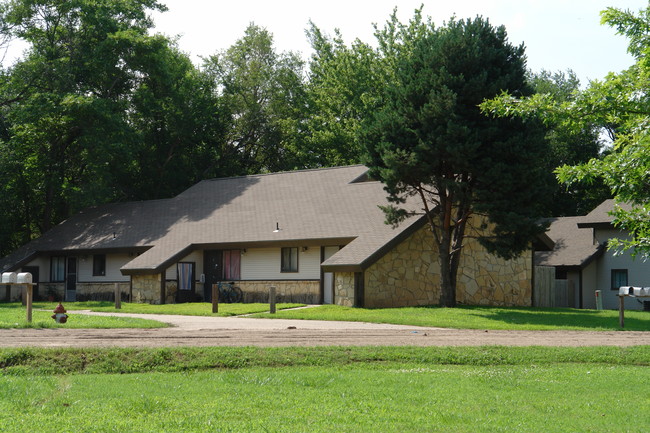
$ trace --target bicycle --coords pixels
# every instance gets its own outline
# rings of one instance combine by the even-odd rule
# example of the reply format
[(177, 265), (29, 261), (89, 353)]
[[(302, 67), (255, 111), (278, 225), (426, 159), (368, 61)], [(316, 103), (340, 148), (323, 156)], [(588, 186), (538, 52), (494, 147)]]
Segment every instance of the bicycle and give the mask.
[(241, 302), (243, 298), (243, 294), (242, 290), (238, 286), (234, 286), (235, 282), (218, 282), (218, 283), (219, 302), (230, 303), (237, 303)]

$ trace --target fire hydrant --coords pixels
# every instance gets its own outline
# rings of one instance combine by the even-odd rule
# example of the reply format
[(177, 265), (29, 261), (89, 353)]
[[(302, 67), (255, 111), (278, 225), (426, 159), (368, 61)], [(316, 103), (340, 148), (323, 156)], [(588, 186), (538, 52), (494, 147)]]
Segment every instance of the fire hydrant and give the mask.
[(60, 301), (59, 303), (54, 310), (54, 314), (51, 316), (56, 322), (57, 323), (66, 323), (68, 317), (66, 313), (66, 310), (61, 303)]

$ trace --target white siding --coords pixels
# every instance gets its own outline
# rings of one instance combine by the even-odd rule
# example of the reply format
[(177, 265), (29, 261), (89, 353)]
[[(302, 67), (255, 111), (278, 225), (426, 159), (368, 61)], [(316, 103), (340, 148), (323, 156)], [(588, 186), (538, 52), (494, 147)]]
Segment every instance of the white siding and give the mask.
[(49, 257), (40, 257), (31, 261), (24, 266), (34, 266), (39, 268), (39, 282), (49, 282), (50, 278), (50, 261)]
[[(598, 264), (598, 280), (600, 284), (598, 288), (602, 291), (603, 299), (603, 308), (608, 309), (618, 309), (618, 290), (611, 290), (612, 273), (612, 269), (627, 269), (627, 281), (628, 285), (645, 287), (650, 286), (650, 262), (645, 262), (639, 258), (635, 259), (627, 252), (621, 255), (615, 256), (613, 251), (605, 251)], [(617, 237), (622, 238), (620, 230), (596, 230), (596, 236), (599, 240)], [(625, 308), (639, 310), (644, 307), (634, 298), (625, 298)], [(647, 302), (650, 298), (640, 298), (641, 301), (646, 300)]]
[[(197, 282), (199, 277), (203, 272), (203, 255), (202, 251), (195, 251), (182, 258), (179, 262), (195, 262), (196, 275), (194, 277)], [(177, 280), (177, 264), (175, 263), (166, 269), (166, 280)]]
[[(583, 271), (583, 278), (584, 308), (595, 308), (595, 290), (601, 290), (603, 301), (603, 309), (619, 309), (618, 290), (611, 290), (611, 270), (616, 269), (628, 269), (628, 286), (650, 286), (650, 262), (645, 262), (638, 258), (634, 260), (628, 252), (615, 256), (613, 251), (606, 250), (598, 260)], [(599, 242), (604, 242), (611, 238), (625, 238), (619, 230), (613, 229), (608, 230), (596, 229), (596, 237)], [(636, 298), (625, 298), (625, 309), (643, 309), (642, 304), (638, 302)], [(590, 276), (589, 281), (584, 281), (586, 273)], [(650, 300), (650, 298), (640, 298), (639, 300)]]
[(93, 255), (91, 254), (79, 256), (77, 262), (78, 274), (77, 278), (79, 283), (88, 282), (125, 282), (130, 280), (130, 276), (121, 275), (120, 268), (134, 258), (133, 254), (123, 253), (117, 254), (106, 254), (106, 275), (102, 276), (93, 276)]
[(241, 259), (241, 280), (316, 280), (320, 279), (320, 247), (309, 247), (307, 251), (302, 251), (302, 247), (298, 247), (299, 256), (297, 273), (283, 273), (280, 271), (281, 265), (281, 248), (252, 248), (242, 255)]

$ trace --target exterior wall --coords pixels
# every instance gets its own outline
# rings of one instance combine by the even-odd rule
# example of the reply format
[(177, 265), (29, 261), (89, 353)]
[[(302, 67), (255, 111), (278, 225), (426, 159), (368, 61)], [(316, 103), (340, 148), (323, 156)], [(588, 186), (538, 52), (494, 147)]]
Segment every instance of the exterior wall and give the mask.
[[(601, 290), (604, 309), (619, 309), (618, 288), (612, 291), (611, 284), (611, 270), (616, 269), (626, 269), (628, 274), (628, 285), (644, 287), (650, 286), (650, 262), (639, 259), (635, 259), (627, 252), (617, 255), (612, 251), (605, 251), (601, 257), (589, 268), (590, 282), (584, 280), (587, 270), (583, 271), (583, 299), (585, 308), (596, 308), (595, 301), (595, 290)], [(595, 229), (596, 240), (600, 243), (605, 243), (611, 238), (626, 238), (625, 234), (616, 229)], [(643, 310), (643, 305), (640, 301), (650, 301), (650, 298), (635, 298), (625, 297), (625, 309)]]
[[(76, 296), (77, 301), (88, 299), (91, 300), (108, 300), (113, 301), (114, 299), (115, 287), (114, 289), (115, 282), (105, 283), (96, 282), (94, 283), (77, 283)], [(120, 292), (124, 295), (129, 293), (130, 289), (130, 281), (118, 283)], [(62, 289), (60, 294), (63, 294)]]
[(102, 276), (93, 276), (93, 254), (86, 254), (78, 256), (77, 266), (78, 276), (77, 274), (78, 283), (125, 282), (131, 281), (130, 280), (129, 276), (121, 275), (120, 268), (130, 261), (133, 260), (134, 256), (127, 253), (122, 253), (118, 254), (106, 254), (106, 275)]
[(258, 302), (265, 303), (269, 301), (269, 286), (276, 286), (276, 302), (290, 302), (297, 303), (316, 304), (320, 302), (320, 282), (317, 280), (296, 280), (274, 281), (269, 280), (267, 281), (239, 281), (235, 284), (240, 287), (244, 295), (244, 302)]
[(281, 272), (281, 248), (251, 248), (241, 255), (241, 280), (309, 280), (320, 279), (320, 247), (309, 247), (305, 252), (298, 246), (298, 272), (286, 273)]
[[(365, 271), (365, 307), (394, 307), (438, 304), (440, 295), (440, 267), (432, 236), (427, 225), (425, 225), (390, 251)], [(528, 250), (518, 258), (507, 261), (490, 254), (474, 239), (468, 238), (465, 243), (460, 265), (457, 286), (457, 302), (474, 305), (513, 306), (530, 306), (532, 299), (532, 250)]]
[(133, 289), (132, 294), (132, 302), (141, 303), (159, 304), (160, 300), (161, 274), (154, 274), (152, 275), (132, 275), (132, 282)]
[(336, 272), (334, 275), (334, 304), (338, 305), (351, 307), (354, 306), (354, 273), (350, 272)]
[[(197, 282), (200, 276), (203, 272), (203, 255), (202, 251), (198, 250), (186, 256), (178, 262), (191, 262), (195, 263), (196, 274), (194, 277)], [(166, 280), (178, 280), (177, 271), (177, 265), (176, 263), (169, 267), (166, 271)]]
[[(596, 309), (595, 295), (595, 291), (599, 285), (598, 282), (598, 260), (595, 260), (582, 270), (582, 307), (586, 309)], [(579, 283), (575, 286), (579, 288)]]

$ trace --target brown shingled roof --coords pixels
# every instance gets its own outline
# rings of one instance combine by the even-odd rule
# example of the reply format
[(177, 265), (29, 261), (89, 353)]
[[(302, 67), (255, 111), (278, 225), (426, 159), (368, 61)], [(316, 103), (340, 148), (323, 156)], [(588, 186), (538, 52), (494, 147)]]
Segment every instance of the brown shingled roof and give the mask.
[(549, 219), (550, 225), (547, 235), (554, 241), (555, 245), (554, 249), (550, 251), (539, 251), (535, 252), (535, 264), (539, 266), (574, 267), (583, 267), (603, 252), (603, 246), (598, 244), (594, 239), (592, 229), (588, 228), (579, 228), (579, 225), (587, 219), (584, 215), (577, 217), (562, 217)]
[(138, 248), (141, 253), (121, 269), (126, 274), (160, 271), (195, 248), (206, 247), (286, 244), (294, 242), (345, 243), (353, 241), (325, 263), (332, 266), (361, 266), (368, 263), (384, 247), (411, 227), (422, 223), (422, 218), (411, 218), (395, 229), (384, 223), (385, 217), (378, 205), (387, 203), (383, 184), (363, 177), (368, 168), (359, 165), (353, 166), (207, 180), (199, 183), (172, 199), (107, 205), (89, 209), (79, 213), (19, 250), (2, 262), (16, 264), (25, 262), (37, 252), (81, 250), (87, 251)]

